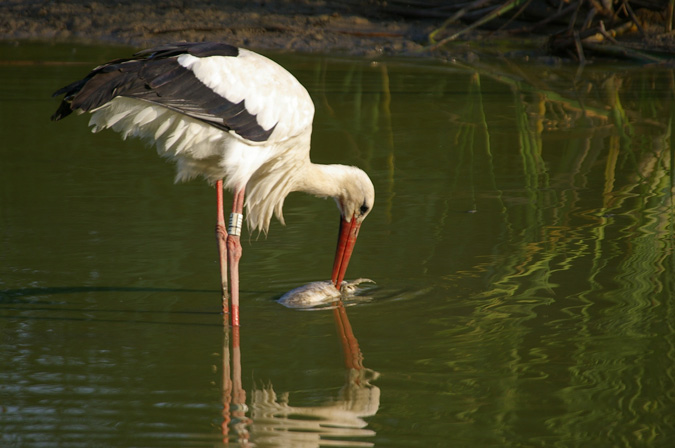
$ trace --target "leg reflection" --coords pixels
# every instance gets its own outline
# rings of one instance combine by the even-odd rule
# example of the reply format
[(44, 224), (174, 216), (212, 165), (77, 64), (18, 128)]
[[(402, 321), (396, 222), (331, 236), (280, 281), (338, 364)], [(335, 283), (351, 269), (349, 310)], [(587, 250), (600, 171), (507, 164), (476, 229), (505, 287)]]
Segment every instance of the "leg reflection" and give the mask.
[[(231, 328), (227, 324), (227, 316), (225, 316), (226, 322), (223, 326), (224, 330), (222, 371), (223, 371), (222, 388), (223, 418), (221, 429), (224, 444), (230, 444), (230, 429), (234, 430), (234, 435), (239, 446), (245, 447), (250, 446), (250, 440), (249, 425), (253, 422), (247, 416), (248, 408), (246, 404), (246, 393), (243, 387), (241, 377), (242, 372), (241, 365), (240, 334), (240, 328), (236, 326)], [(230, 336), (232, 341), (232, 350), (230, 353)]]

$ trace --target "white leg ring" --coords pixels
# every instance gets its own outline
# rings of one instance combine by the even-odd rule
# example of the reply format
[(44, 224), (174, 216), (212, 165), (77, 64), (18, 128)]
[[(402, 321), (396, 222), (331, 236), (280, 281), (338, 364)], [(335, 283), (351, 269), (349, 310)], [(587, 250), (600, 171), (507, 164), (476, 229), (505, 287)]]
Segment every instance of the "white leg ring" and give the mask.
[(237, 213), (231, 213), (230, 216), (229, 223), (228, 234), (235, 236), (240, 236), (241, 234), (243, 219), (243, 214)]

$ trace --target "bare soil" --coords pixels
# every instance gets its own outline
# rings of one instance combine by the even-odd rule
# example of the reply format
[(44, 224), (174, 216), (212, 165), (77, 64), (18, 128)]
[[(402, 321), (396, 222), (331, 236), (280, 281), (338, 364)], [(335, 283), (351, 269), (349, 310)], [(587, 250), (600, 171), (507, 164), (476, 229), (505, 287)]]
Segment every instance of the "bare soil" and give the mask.
[[(675, 33), (667, 26), (667, 2), (660, 0), (627, 0), (636, 9), (627, 23), (628, 9), (615, 1), (617, 13), (602, 12), (602, 3), (577, 0), (534, 0), (517, 12), (495, 16), (474, 31), (473, 24), (491, 16), (488, 11), (510, 4), (505, 0), (354, 0), (119, 0), (0, 0), (0, 41), (27, 40), (122, 44), (142, 48), (172, 41), (220, 41), (257, 50), (280, 50), (376, 56), (381, 55), (412, 55), (459, 59), (503, 52), (507, 49), (521, 49), (525, 57), (561, 57), (586, 62), (587, 58), (600, 57), (625, 58), (651, 63), (675, 61)], [(462, 12), (462, 18), (445, 27), (445, 20)], [(440, 45), (451, 39), (451, 45)], [(461, 40), (451, 37), (461, 34)]]
[(36, 40), (116, 43), (144, 47), (172, 41), (196, 41), (215, 40), (255, 49), (275, 49), (309, 52), (332, 52), (375, 55), (383, 53), (410, 54), (420, 50), (422, 40), (441, 20), (406, 20), (382, 14), (377, 2), (344, 2), (272, 0), (259, 1), (231, 0), (107, 1), (68, 0), (52, 1), (8, 0), (0, 8), (0, 40)]

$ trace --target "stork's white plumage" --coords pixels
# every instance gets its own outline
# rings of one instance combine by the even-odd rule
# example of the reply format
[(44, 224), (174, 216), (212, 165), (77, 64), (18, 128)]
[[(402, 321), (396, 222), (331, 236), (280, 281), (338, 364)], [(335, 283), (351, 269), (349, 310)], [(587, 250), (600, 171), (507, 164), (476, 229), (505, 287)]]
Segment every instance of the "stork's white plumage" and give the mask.
[[(309, 155), (314, 106), (307, 91), (290, 73), (274, 62), (253, 52), (220, 43), (175, 43), (139, 52), (129, 59), (119, 59), (97, 67), (85, 77), (57, 91), (54, 95), (65, 95), (52, 120), (59, 120), (74, 111), (92, 113), (90, 121), (94, 131), (111, 128), (126, 137), (138, 137), (155, 144), (160, 155), (177, 162), (176, 182), (200, 176), (216, 186), (218, 197), (218, 215), (217, 232), (220, 256), (224, 309), (227, 313), (227, 272), (229, 263), (232, 325), (238, 325), (238, 263), (241, 255), (240, 226), (245, 196), (249, 229), (267, 232), (273, 213), (283, 223), (282, 209), (285, 197), (293, 191), (302, 191), (318, 196), (335, 198), (341, 214), (340, 234), (331, 280), (336, 286), (342, 282), (361, 223), (373, 207), (374, 188), (366, 173), (355, 167), (340, 165), (320, 165), (311, 163)], [(222, 200), (222, 188), (234, 191), (234, 201), (228, 232), (225, 228)]]

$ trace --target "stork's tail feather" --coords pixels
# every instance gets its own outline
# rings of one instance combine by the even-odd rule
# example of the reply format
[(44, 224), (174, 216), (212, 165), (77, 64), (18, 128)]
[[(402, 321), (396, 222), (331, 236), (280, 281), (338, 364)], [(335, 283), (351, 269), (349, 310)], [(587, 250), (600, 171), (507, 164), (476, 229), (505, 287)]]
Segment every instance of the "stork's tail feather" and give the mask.
[(51, 121), (58, 121), (70, 115), (73, 111), (71, 104), (73, 96), (77, 94), (88, 81), (89, 77), (73, 82), (59, 89), (52, 94), (53, 98), (61, 95), (65, 95), (55, 113), (51, 117)]
[(55, 113), (51, 116), (51, 120), (53, 121), (57, 121), (62, 119), (66, 117), (72, 113), (72, 110), (69, 102), (65, 100), (62, 100), (58, 108)]

